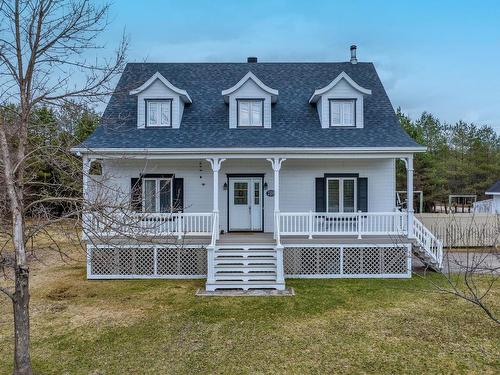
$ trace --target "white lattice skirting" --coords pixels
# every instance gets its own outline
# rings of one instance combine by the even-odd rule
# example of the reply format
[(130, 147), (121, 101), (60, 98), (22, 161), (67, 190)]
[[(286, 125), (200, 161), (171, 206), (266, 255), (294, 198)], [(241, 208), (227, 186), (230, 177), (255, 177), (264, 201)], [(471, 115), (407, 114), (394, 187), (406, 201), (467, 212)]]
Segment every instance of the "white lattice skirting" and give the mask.
[(287, 245), (284, 249), (284, 270), (286, 278), (411, 278), (411, 244), (405, 244), (397, 245), (389, 244), (387, 245), (337, 245), (333, 246), (317, 245), (313, 246), (309, 245), (297, 246)]
[[(285, 278), (406, 278), (411, 277), (411, 244), (363, 245), (351, 245), (330, 246), (320, 245), (287, 245), (283, 250)], [(207, 252), (204, 246), (179, 247), (167, 245), (87, 245), (87, 278), (92, 279), (146, 279), (150, 278), (167, 279), (187, 279), (206, 278), (207, 270)]]
[(149, 245), (87, 245), (87, 278), (92, 279), (127, 279), (138, 278), (186, 279), (205, 278), (207, 273), (207, 257), (206, 248), (202, 246), (179, 247), (164, 245), (153, 246)]

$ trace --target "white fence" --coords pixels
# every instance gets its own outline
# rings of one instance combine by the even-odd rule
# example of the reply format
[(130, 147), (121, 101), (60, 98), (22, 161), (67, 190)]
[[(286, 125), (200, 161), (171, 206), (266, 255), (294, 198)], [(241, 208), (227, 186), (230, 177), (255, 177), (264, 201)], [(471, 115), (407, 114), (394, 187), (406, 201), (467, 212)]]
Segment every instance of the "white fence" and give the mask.
[(442, 240), (445, 247), (478, 247), (495, 246), (500, 244), (500, 215), (490, 214), (465, 213), (455, 214), (435, 214), (428, 213), (415, 215), (438, 239)]
[(175, 236), (180, 237), (184, 235), (197, 236), (211, 236), (213, 231), (214, 217), (214, 213), (145, 213), (137, 212), (124, 211), (105, 214), (101, 213), (97, 214), (87, 213), (85, 223), (86, 227), (85, 234), (92, 234), (97, 237), (122, 236)]
[(319, 213), (315, 212), (303, 213), (283, 213), (278, 214), (279, 235), (306, 235), (311, 237), (318, 235), (401, 235), (407, 233), (407, 226), (406, 213), (402, 212), (369, 212), (347, 213)]

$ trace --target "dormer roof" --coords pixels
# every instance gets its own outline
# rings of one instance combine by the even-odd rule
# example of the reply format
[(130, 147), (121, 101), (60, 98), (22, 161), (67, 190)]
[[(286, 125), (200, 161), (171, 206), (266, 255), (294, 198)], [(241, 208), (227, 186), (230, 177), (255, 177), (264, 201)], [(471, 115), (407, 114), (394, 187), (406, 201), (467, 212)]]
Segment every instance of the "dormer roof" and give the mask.
[(250, 71), (233, 86), (229, 88), (222, 91), (222, 94), (226, 103), (230, 102), (229, 101), (229, 96), (240, 88), (249, 80), (251, 80), (265, 92), (271, 95), (271, 102), (274, 103), (277, 101), (278, 94), (278, 90), (273, 89), (265, 84)]
[(309, 103), (316, 103), (321, 96), (325, 93), (329, 91), (335, 86), (343, 79), (345, 79), (349, 85), (353, 87), (356, 90), (366, 95), (371, 95), (372, 91), (369, 89), (364, 88), (356, 83), (348, 74), (342, 71), (337, 77), (326, 86), (322, 88), (315, 90), (313, 94), (309, 100)]
[(145, 82), (140, 86), (138, 88), (134, 89), (129, 92), (130, 95), (136, 95), (145, 90), (152, 84), (157, 80), (161, 81), (164, 85), (174, 92), (178, 94), (184, 103), (193, 103), (189, 95), (186, 90), (181, 89), (175, 86), (162, 75), (158, 71)]

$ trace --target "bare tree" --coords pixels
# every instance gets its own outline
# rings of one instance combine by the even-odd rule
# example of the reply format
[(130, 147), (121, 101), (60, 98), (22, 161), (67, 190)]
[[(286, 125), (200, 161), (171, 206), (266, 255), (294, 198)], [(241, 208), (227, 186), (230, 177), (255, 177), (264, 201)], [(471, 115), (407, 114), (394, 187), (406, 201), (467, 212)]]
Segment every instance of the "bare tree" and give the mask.
[[(110, 59), (98, 57), (103, 46), (99, 39), (108, 26), (109, 5), (95, 5), (87, 0), (64, 1), (60, 0), (0, 0), (0, 104), (14, 103), (7, 111), (3, 111), (0, 120), (1, 181), (5, 184), (5, 205), (2, 209), (1, 215), (11, 220), (2, 222), (2, 226), (12, 246), (13, 258), (5, 256), (5, 251), (0, 257), (1, 266), (12, 268), (14, 283), (13, 288), (3, 286), (0, 290), (12, 300), (14, 315), (14, 335), (15, 339), (14, 374), (32, 374), (29, 349), (30, 335), (29, 302), (29, 264), (30, 256), (27, 246), (28, 241), (53, 221), (47, 210), (37, 212), (40, 220), (35, 224), (27, 223), (29, 214), (35, 212), (44, 204), (57, 202), (63, 198), (55, 196), (31, 196), (30, 186), (36, 180), (29, 173), (41, 147), (31, 148), (28, 135), (33, 123), (32, 114), (39, 105), (62, 105), (71, 100), (80, 101), (96, 100), (111, 92), (111, 85), (124, 66), (127, 40), (124, 36)], [(79, 198), (63, 197), (72, 208), (78, 207)], [(74, 214), (75, 210), (68, 208), (59, 220)], [(59, 151), (48, 143), (45, 148), (54, 154)]]
[[(500, 277), (500, 215), (479, 215), (472, 213), (465, 219), (459, 220), (455, 214), (450, 214), (445, 223), (444, 239), (446, 244), (443, 259), (443, 267), (440, 272), (442, 279), (436, 281), (427, 277), (433, 289), (439, 292), (449, 294), (462, 299), (478, 307), (495, 323), (500, 324), (500, 320), (489, 300), (498, 284)], [(478, 216), (482, 216), (481, 221)]]

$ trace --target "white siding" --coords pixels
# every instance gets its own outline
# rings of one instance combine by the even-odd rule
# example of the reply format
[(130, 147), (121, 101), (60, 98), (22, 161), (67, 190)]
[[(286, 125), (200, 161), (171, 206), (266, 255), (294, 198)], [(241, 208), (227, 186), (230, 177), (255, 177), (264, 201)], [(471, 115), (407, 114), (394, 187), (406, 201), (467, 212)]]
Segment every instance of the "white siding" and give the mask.
[(138, 128), (145, 128), (145, 99), (172, 99), (172, 128), (179, 128), (181, 122), (184, 105), (178, 94), (168, 88), (158, 79), (146, 89), (137, 95), (138, 105), (137, 109), (138, 123)]
[[(280, 211), (285, 212), (306, 212), (315, 210), (315, 177), (322, 177), (326, 173), (358, 173), (360, 177), (368, 177), (368, 211), (386, 212), (393, 211), (395, 207), (395, 159), (355, 160), (288, 160), (283, 162), (280, 174)], [(212, 212), (213, 186), (212, 188), (213, 173), (208, 162), (204, 160), (180, 160), (150, 161), (128, 160), (104, 161), (103, 169), (106, 183), (128, 203), (130, 196), (130, 188), (131, 178), (137, 178), (140, 174), (151, 173), (174, 173), (176, 177), (184, 178), (184, 200), (185, 212)], [(268, 185), (269, 190), (274, 189), (273, 173), (270, 163), (264, 160), (252, 160), (230, 159), (223, 162), (219, 175), (219, 204), (221, 229), (227, 230), (227, 209), (228, 191), (222, 188), (227, 181), (227, 174), (264, 174), (264, 180)], [(267, 233), (273, 230), (273, 222), (274, 198), (264, 195), (264, 229)]]
[(263, 107), (264, 111), (264, 128), (271, 128), (271, 95), (262, 90), (253, 80), (249, 79), (237, 90), (229, 96), (229, 128), (237, 128), (237, 99), (264, 99), (264, 103)]
[(356, 99), (356, 128), (363, 128), (364, 124), (363, 103), (363, 94), (352, 87), (345, 79), (341, 79), (332, 89), (322, 95), (317, 104), (317, 108), (320, 118), (322, 128), (328, 128), (330, 125), (330, 118), (329, 120), (330, 112), (329, 99)]

